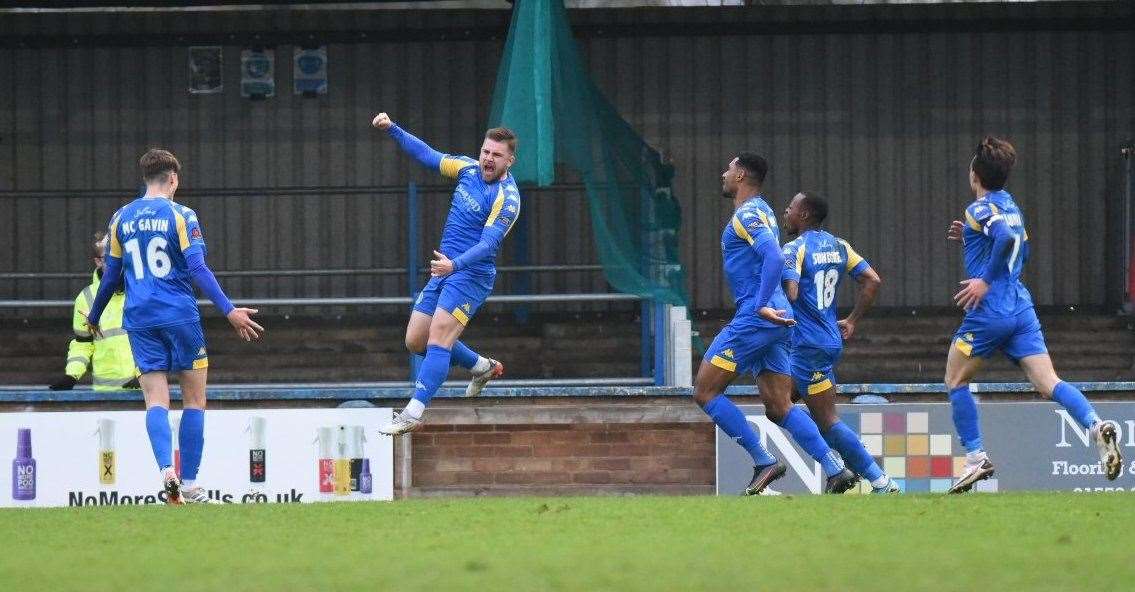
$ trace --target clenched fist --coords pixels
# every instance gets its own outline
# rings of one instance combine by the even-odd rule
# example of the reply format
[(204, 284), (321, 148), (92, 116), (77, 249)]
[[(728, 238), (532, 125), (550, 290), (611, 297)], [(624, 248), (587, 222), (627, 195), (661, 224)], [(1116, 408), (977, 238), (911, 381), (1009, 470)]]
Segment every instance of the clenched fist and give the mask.
[(375, 116), (372, 121), (372, 126), (386, 132), (394, 124), (386, 112), (382, 112)]

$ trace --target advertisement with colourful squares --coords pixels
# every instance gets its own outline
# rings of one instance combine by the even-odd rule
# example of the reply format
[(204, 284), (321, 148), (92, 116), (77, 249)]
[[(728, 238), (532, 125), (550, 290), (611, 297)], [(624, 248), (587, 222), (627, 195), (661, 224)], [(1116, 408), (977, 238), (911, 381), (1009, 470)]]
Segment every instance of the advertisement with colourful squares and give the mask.
[[(1039, 403), (982, 403), (981, 422), (1007, 428), (987, 431), (984, 442), (989, 453), (1012, 461), (1000, 464), (992, 478), (978, 482), (973, 490), (980, 492), (1023, 490), (1053, 490), (1078, 492), (1135, 491), (1135, 463), (1128, 462), (1117, 480), (1109, 482), (1087, 430), (1081, 427), (1061, 408)], [(964, 468), (966, 452), (954, 434), (949, 404), (839, 405), (840, 419), (860, 434), (865, 448), (902, 491), (908, 493), (946, 493)], [(748, 420), (757, 426), (765, 447), (782, 458), (789, 470), (765, 495), (821, 493), (825, 481), (820, 465), (796, 446), (789, 435), (765, 417), (762, 406), (741, 406)], [(717, 493), (725, 496), (744, 492), (753, 472), (751, 458), (738, 444), (717, 429)], [(1135, 447), (1135, 402), (1100, 402), (1095, 405), (1102, 418), (1114, 422), (1123, 444)], [(848, 493), (869, 493), (872, 487), (865, 480)]]

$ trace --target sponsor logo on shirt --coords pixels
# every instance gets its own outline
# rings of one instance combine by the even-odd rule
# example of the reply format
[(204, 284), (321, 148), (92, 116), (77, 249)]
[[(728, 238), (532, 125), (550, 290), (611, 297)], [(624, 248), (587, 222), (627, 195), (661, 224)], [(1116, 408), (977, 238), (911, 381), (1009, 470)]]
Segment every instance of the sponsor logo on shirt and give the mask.
[(463, 186), (458, 185), (455, 191), (455, 198), (459, 199), (462, 204), (469, 210), (474, 212), (481, 213), (481, 208), (480, 203), (470, 195), (468, 191)]

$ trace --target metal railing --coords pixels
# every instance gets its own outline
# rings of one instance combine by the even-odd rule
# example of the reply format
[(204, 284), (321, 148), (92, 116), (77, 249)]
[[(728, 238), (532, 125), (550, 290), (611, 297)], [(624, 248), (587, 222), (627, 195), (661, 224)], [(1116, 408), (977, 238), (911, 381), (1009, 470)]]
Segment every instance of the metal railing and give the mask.
[[(235, 303), (265, 306), (354, 306), (377, 305), (410, 305), (414, 299), (410, 297), (339, 297), (317, 298), (250, 298), (230, 298)], [(612, 293), (581, 293), (579, 294), (552, 294), (506, 295), (489, 296), (485, 301), (489, 303), (519, 303), (576, 302), (638, 301), (642, 298), (634, 294)], [(0, 308), (69, 308), (74, 305), (74, 300), (0, 300)], [(198, 305), (212, 305), (211, 301), (202, 299), (197, 301)]]
[[(310, 277), (343, 276), (405, 275), (410, 272), (404, 267), (388, 267), (386, 268), (349, 268), (304, 270), (300, 269), (228, 270), (213, 270), (216, 277)], [(539, 272), (563, 272), (602, 271), (604, 266), (595, 264), (578, 264), (574, 265), (543, 265), (501, 266), (497, 268), (498, 273)], [(84, 279), (90, 278), (91, 272), (0, 272), (0, 280)], [(428, 271), (424, 269), (418, 271), (419, 276), (425, 275)]]
[[(498, 267), (497, 272), (521, 274), (513, 289), (523, 293), (488, 297), (486, 303), (510, 303), (520, 305), (514, 312), (522, 323), (529, 312), (523, 305), (542, 303), (624, 302), (630, 301), (641, 302), (641, 341), (640, 376), (625, 379), (639, 383), (646, 379), (660, 385), (666, 382), (667, 323), (669, 314), (665, 304), (644, 299), (638, 295), (617, 293), (529, 294), (529, 273), (601, 272), (605, 266), (593, 264), (529, 265), (527, 259), (527, 233), (522, 225), (513, 237), (517, 255), (516, 265)], [(408, 235), (405, 267), (347, 268), (309, 270), (294, 269), (220, 270), (214, 273), (220, 278), (366, 276), (404, 276), (407, 296), (362, 296), (287, 298), (258, 297), (230, 298), (236, 303), (258, 306), (406, 306), (412, 303), (421, 287), (421, 280), (429, 274), (429, 267), (421, 264), (425, 259), (419, 256), (419, 232), (421, 212), (420, 186), (410, 182), (405, 189)], [(89, 278), (91, 272), (28, 272), (0, 271), (0, 281), (43, 280), (77, 280)], [(393, 194), (397, 191), (389, 187), (297, 188), (273, 189), (272, 194), (285, 193), (299, 195), (352, 193)], [(74, 305), (74, 299), (0, 299), (0, 309), (36, 309), (69, 308)], [(262, 193), (261, 189), (227, 190), (226, 195)], [(580, 191), (581, 185), (567, 185), (550, 188), (557, 191)], [(411, 380), (419, 362), (417, 356), (410, 356)], [(0, 198), (15, 196), (15, 192), (0, 192)], [(22, 197), (38, 197), (38, 193), (18, 194)], [(199, 300), (198, 305), (212, 305), (208, 300)], [(92, 198), (100, 196), (100, 192), (88, 192)], [(51, 192), (41, 192), (44, 198), (55, 194)]]

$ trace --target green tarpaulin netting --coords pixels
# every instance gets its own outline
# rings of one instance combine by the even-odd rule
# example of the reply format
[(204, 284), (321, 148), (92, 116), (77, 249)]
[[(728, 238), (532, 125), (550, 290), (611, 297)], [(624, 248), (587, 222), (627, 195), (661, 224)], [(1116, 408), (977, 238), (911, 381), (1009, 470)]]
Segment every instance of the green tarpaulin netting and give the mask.
[(597, 89), (586, 72), (573, 38), (565, 8), (560, 0), (517, 0), (494, 92), (490, 122), (512, 128), (519, 136), (521, 151), (513, 172), (520, 183), (553, 184), (557, 164), (571, 168), (579, 175), (585, 188), (596, 243), (607, 281), (617, 290), (676, 305), (688, 304), (684, 271), (678, 259), (679, 206), (670, 189), (673, 167), (663, 163), (658, 152), (646, 144)]

